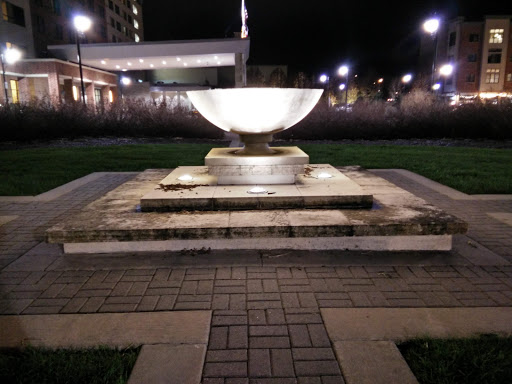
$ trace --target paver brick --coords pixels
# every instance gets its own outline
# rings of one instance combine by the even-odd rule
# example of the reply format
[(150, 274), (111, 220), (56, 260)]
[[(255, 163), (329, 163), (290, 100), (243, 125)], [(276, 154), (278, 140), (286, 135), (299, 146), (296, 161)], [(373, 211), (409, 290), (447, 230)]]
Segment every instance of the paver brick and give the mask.
[(247, 303), (247, 308), (250, 309), (263, 309), (276, 308), (280, 308), (283, 306), (282, 305), (281, 301), (253, 301)]
[(298, 361), (301, 360), (334, 360), (335, 358), (333, 351), (330, 347), (325, 347), (323, 348), (292, 348), (293, 359)]
[(208, 348), (210, 350), (222, 349), (226, 349), (228, 344), (228, 335), (229, 327), (212, 327), (210, 333), (209, 343)]
[(271, 370), (270, 353), (269, 349), (249, 349), (249, 377), (271, 377)]
[(167, 310), (171, 310), (173, 307), (176, 301), (176, 295), (161, 295), (159, 299), (157, 304), (155, 310), (160, 311)]
[(246, 325), (247, 323), (247, 317), (246, 315), (242, 315), (224, 316), (214, 315), (212, 321), (212, 325), (214, 326), (225, 325)]
[(307, 326), (308, 325), (302, 324), (300, 325), (290, 325), (288, 326), (291, 343), (292, 347), (311, 347), (312, 345)]
[(288, 336), (288, 328), (284, 325), (276, 325), (272, 326), (268, 325), (262, 326), (257, 326), (251, 325), (249, 328), (249, 335), (252, 336)]
[(330, 341), (324, 326), (323, 324), (308, 324), (307, 326), (313, 347), (330, 347)]
[(158, 296), (143, 296), (136, 310), (139, 311), (151, 311), (155, 310), (157, 304), (160, 297)]
[(207, 362), (204, 366), (203, 376), (208, 377), (247, 377), (247, 362), (231, 362), (215, 363)]
[(248, 348), (248, 326), (229, 326), (228, 348), (233, 349)]
[(293, 361), (291, 351), (287, 349), (271, 349), (270, 352), (271, 357), (272, 373), (272, 377), (291, 377), (295, 376), (294, 369)]
[(270, 348), (290, 348), (290, 342), (288, 337), (279, 336), (267, 337), (269, 336), (255, 337), (251, 336), (249, 339), (249, 344), (251, 349), (254, 348), (258, 349), (265, 348), (263, 349)]
[(207, 351), (206, 358), (206, 362), (218, 362), (241, 361), (247, 361), (248, 358), (247, 349), (230, 349), (226, 350), (211, 350)]
[(322, 323), (322, 320), (319, 314), (313, 313), (307, 313), (303, 314), (288, 314), (286, 315), (286, 319), (288, 324), (305, 324)]
[(249, 310), (248, 313), (248, 323), (251, 325), (263, 325), (267, 324), (265, 310), (259, 310)]

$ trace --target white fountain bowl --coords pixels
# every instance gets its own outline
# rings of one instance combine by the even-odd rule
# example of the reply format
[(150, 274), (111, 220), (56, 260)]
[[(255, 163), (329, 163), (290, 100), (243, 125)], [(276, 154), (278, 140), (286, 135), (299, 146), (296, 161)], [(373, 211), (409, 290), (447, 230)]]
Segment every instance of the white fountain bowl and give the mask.
[(221, 89), (197, 91), (188, 91), (187, 95), (194, 106), (205, 118), (218, 127), (228, 132), (232, 132), (242, 135), (258, 135), (273, 134), (284, 130), (294, 125), (300, 121), (314, 108), (323, 92), (321, 89), (271, 88), (235, 88), (231, 89)]

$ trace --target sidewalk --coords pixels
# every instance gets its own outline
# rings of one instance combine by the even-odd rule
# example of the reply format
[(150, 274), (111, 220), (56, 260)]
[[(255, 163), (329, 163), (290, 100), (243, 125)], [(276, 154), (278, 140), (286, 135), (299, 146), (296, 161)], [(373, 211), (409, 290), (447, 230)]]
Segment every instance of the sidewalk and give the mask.
[(499, 307), (512, 307), (512, 200), (510, 196), (468, 196), (406, 171), (396, 170), (378, 170), (377, 174), (469, 223), (468, 235), (455, 238), (454, 250), (450, 254), (436, 253), (423, 254), (401, 253), (386, 255), (371, 252), (315, 251), (264, 252), (250, 251), (214, 251), (207, 253), (197, 250), (139, 255), (63, 255), (59, 247), (43, 243), (44, 230), (135, 176), (131, 173), (105, 173), (74, 184), (73, 195), (62, 189), (45, 194), (44, 198), (0, 199), (0, 315), (81, 314), (131, 312), (212, 311), (208, 343), (202, 375), (204, 384), (267, 383), (345, 383), (333, 348), (335, 341), (327, 331), (324, 313), (327, 308), (472, 308), (479, 311), (485, 306), (489, 311), (507, 316), (510, 312), (500, 312)]

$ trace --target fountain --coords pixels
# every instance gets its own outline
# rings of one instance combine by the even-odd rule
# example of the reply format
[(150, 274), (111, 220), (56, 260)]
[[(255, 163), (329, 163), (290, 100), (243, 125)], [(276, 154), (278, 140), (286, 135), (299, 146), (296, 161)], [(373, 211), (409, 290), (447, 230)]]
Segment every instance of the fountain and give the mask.
[(242, 88), (188, 92), (189, 98), (203, 116), (223, 130), (240, 134), (244, 148), (213, 148), (205, 158), (205, 166), (181, 166), (173, 170), (147, 170), (85, 207), (83, 211), (47, 231), (47, 242), (64, 244), (65, 253), (89, 253), (180, 250), (187, 249), (329, 249), (395, 251), (408, 250), (425, 251), (436, 250), (449, 251), (452, 246), (452, 235), (467, 232), (467, 224), (380, 177), (357, 166), (335, 167), (328, 164), (309, 164), (309, 156), (297, 147), (269, 147), (273, 134), (291, 127), (305, 117), (319, 100), (322, 90), (306, 89)]

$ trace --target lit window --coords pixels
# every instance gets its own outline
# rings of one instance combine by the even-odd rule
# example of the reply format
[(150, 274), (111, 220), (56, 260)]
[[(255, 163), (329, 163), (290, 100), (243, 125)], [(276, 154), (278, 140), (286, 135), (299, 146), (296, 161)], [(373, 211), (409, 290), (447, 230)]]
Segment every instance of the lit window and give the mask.
[(503, 43), (503, 41), (504, 29), (490, 29), (490, 34), (489, 43), (499, 44)]
[(512, 73), (508, 73), (506, 77), (506, 81), (508, 82), (512, 82)]
[(137, 29), (139, 29), (139, 25), (137, 20), (134, 19), (133, 22), (134, 27)]
[(12, 100), (13, 103), (19, 103), (19, 96), (18, 81), (16, 80), (10, 80), (10, 84)]
[(72, 88), (73, 98), (75, 101), (78, 101), (79, 95), (78, 91), (78, 87), (77, 86), (73, 86)]
[(132, 10), (135, 15), (139, 14), (138, 13), (137, 6), (136, 8), (135, 4), (132, 5)]
[(95, 103), (97, 104), (101, 104), (102, 101), (101, 90), (100, 88), (96, 88), (94, 89), (94, 93)]
[(139, 36), (137, 35), (139, 34), (135, 34), (134, 38), (135, 42), (139, 42), (140, 40)]
[(112, 90), (109, 90), (108, 97), (110, 103), (112, 103), (114, 99), (113, 97), (113, 93)]
[(499, 82), (500, 70), (498, 69), (487, 69), (486, 72), (486, 77), (485, 82), (488, 84), (494, 84)]

